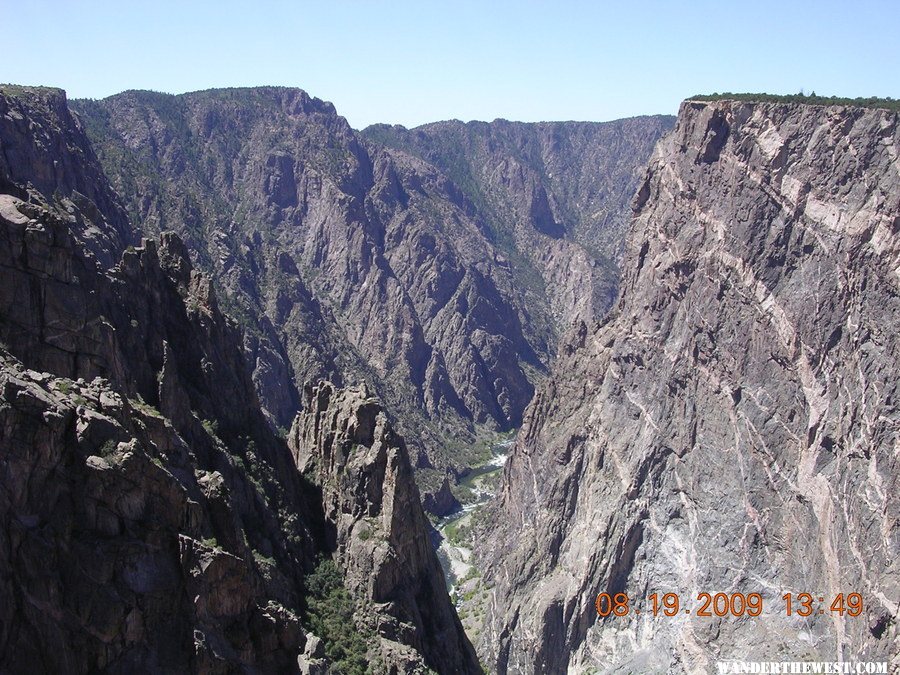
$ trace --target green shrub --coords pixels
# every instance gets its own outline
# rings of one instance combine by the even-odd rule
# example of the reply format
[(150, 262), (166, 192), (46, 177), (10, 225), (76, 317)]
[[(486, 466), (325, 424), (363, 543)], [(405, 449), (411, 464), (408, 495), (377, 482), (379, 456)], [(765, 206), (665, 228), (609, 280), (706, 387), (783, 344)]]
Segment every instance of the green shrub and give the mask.
[(162, 418), (163, 417), (159, 410), (144, 401), (139, 393), (136, 399), (128, 399), (132, 407), (137, 410), (146, 415), (158, 418)]
[(202, 425), (207, 434), (211, 436), (217, 437), (218, 427), (217, 421), (204, 419), (202, 421)]
[(478, 569), (473, 565), (472, 565), (465, 575), (459, 580), (458, 584), (461, 585), (466, 582), (470, 580), (474, 579), (480, 576)]
[(465, 516), (448, 524), (443, 530), (443, 534), (450, 543), (457, 546), (470, 546), (471, 542), (472, 529), (471, 516)]
[(98, 451), (101, 457), (107, 457), (113, 454), (117, 449), (117, 444), (114, 440), (110, 439), (103, 443), (100, 447)]
[(347, 675), (366, 675), (368, 643), (356, 626), (354, 620), (355, 607), (352, 598), (344, 586), (341, 574), (334, 562), (324, 557), (319, 563), (314, 572), (306, 577), (304, 581), (308, 596), (307, 621), (312, 632), (323, 639), (327, 655), (334, 665), (335, 671)]
[(262, 553), (254, 549), (253, 548), (252, 552), (257, 565), (262, 566), (276, 567), (276, 562), (274, 558), (263, 555)]

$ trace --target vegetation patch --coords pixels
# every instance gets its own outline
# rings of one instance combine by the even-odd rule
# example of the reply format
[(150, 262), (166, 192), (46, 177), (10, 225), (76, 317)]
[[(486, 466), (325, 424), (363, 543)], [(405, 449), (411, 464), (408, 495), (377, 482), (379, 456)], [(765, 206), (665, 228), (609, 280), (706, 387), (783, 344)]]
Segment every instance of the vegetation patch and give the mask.
[(472, 527), (471, 526), (470, 517), (467, 515), (447, 524), (443, 531), (445, 537), (453, 546), (469, 546), (471, 542)]
[(258, 566), (263, 566), (276, 567), (276, 560), (272, 557), (266, 556), (260, 552), (253, 548), (252, 552), (255, 560)]
[(800, 93), (796, 94), (782, 95), (763, 93), (734, 93), (727, 92), (693, 96), (687, 100), (702, 101), (708, 101), (731, 100), (749, 102), (772, 103), (794, 103), (825, 106), (838, 105), (883, 109), (895, 111), (900, 111), (900, 100), (889, 97), (884, 98), (874, 97), (861, 97), (853, 98), (830, 96), (820, 96), (813, 92), (809, 94)]
[(354, 619), (355, 605), (349, 593), (344, 586), (342, 576), (334, 562), (328, 558), (322, 558), (314, 572), (306, 577), (304, 581), (308, 596), (308, 605), (306, 619), (313, 633), (324, 640), (326, 653), (333, 664), (334, 671), (348, 675), (365, 675), (368, 671), (368, 642), (356, 625)]
[(110, 439), (102, 444), (98, 450), (100, 456), (105, 458), (115, 453), (117, 449), (117, 444), (114, 440)]
[(217, 549), (221, 548), (216, 538), (214, 537), (210, 537), (202, 539), (202, 544), (208, 548)]
[(202, 425), (207, 434), (214, 437), (217, 437), (218, 431), (218, 422), (214, 420), (202, 419)]
[(154, 407), (145, 402), (139, 394), (137, 399), (128, 399), (131, 407), (147, 415), (158, 418), (163, 418), (162, 414)]

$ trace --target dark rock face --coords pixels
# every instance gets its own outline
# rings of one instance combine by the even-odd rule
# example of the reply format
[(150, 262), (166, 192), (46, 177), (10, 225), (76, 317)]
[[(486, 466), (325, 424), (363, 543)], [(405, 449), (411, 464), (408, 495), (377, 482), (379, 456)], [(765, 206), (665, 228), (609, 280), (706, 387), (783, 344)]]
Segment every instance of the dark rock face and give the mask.
[[(271, 433), (256, 404), (233, 328), (218, 311), (206, 281), (192, 272), (182, 244), (172, 236), (125, 254), (121, 264), (105, 276), (90, 257), (81, 256), (64, 216), (0, 194), (0, 258), (3, 268), (0, 305), (0, 338), (4, 345), (0, 376), (0, 445), (3, 449), (3, 492), (9, 496), (0, 513), (3, 613), (0, 628), (4, 670), (78, 672), (94, 668), (125, 670), (216, 669), (230, 664), (269, 668), (293, 667), (304, 639), (298, 619), (302, 571), (315, 554), (303, 489), (286, 449)], [(278, 560), (279, 574), (270, 578), (256, 556)], [(281, 518), (286, 505), (295, 517)]]
[[(900, 637), (896, 620), (900, 542), (897, 381), (900, 314), (900, 163), (900, 128), (896, 112), (840, 107), (734, 103), (683, 103), (675, 131), (657, 148), (635, 202), (637, 213), (628, 241), (621, 297), (613, 314), (595, 330), (576, 332), (551, 378), (529, 407), (505, 476), (494, 522), (503, 525), (497, 536), (483, 540), (480, 556), (494, 589), (480, 653), (498, 672), (559, 672), (595, 668), (611, 672), (708, 672), (717, 659), (895, 661)], [(641, 616), (599, 618), (592, 603), (599, 592), (628, 592), (633, 604), (653, 593), (677, 592), (691, 616), (651, 618), (644, 599)], [(765, 610), (760, 619), (697, 617), (697, 593), (761, 592)], [(825, 614), (786, 617), (782, 595), (788, 592), (824, 597)], [(861, 593), (866, 608), (860, 618), (830, 614), (827, 606), (838, 593)]]
[(446, 172), (484, 215), (493, 242), (513, 261), (518, 283), (532, 291), (527, 300), (532, 322), (547, 329), (552, 345), (557, 335), (579, 320), (590, 322), (603, 316), (616, 298), (619, 275), (618, 266), (626, 227), (631, 215), (629, 205), (643, 169), (658, 139), (674, 125), (674, 117), (654, 115), (604, 123), (566, 122), (528, 124), (497, 120), (493, 122), (440, 122), (408, 130), (399, 126), (375, 125), (362, 132), (366, 137), (421, 158)]
[(461, 505), (454, 495), (451, 489), (449, 477), (445, 476), (443, 481), (439, 489), (433, 493), (426, 494), (423, 498), (423, 506), (426, 511), (440, 517), (448, 515), (460, 509)]
[[(48, 105), (43, 92), (0, 93), (0, 110), (14, 111), (0, 127), (2, 148), (82, 149), (58, 158), (24, 154), (33, 164), (0, 165), (0, 184), (11, 194), (0, 194), (0, 645), (0, 672), (324, 672), (329, 666), (321, 640), (304, 627), (307, 598), (304, 582), (320, 554), (332, 552), (321, 491), (301, 476), (288, 445), (274, 434), (259, 405), (237, 325), (223, 314), (209, 279), (193, 268), (185, 244), (172, 232), (125, 249), (116, 265), (106, 270), (104, 259), (132, 235), (113, 226), (122, 209), (86, 149), (88, 144), (63, 107)], [(393, 451), (390, 491), (414, 517), (392, 541), (391, 555), (418, 572), (417, 587), (433, 591), (422, 622), (451, 649), (468, 646), (443, 585), (443, 578), (417, 543), (427, 536), (406, 455)], [(406, 630), (401, 610), (390, 649), (379, 649), (379, 661), (392, 672), (414, 672), (418, 664), (436, 659), (438, 672), (459, 672), (446, 664), (465, 664), (472, 647), (453, 660), (429, 634)], [(60, 180), (69, 180), (99, 208), (87, 230), (58, 191), (40, 183), (43, 165), (68, 167)], [(350, 575), (345, 583), (359, 604), (371, 599)], [(337, 492), (328, 499), (352, 499)]]
[(427, 535), (428, 525), (413, 478), (405, 443), (395, 434), (380, 403), (362, 389), (337, 390), (327, 382), (307, 390), (307, 404), (291, 430), (289, 443), (300, 471), (322, 489), (328, 550), (333, 550), (345, 572), (347, 587), (366, 600), (365, 621), (380, 636), (382, 657), (387, 662), (402, 662), (405, 670), (420, 670), (427, 667), (444, 672), (463, 673), (480, 672), (478, 661), (448, 597), (440, 567)]
[(107, 268), (117, 261), (123, 247), (130, 239), (130, 229), (126, 213), (104, 177), (103, 171), (78, 121), (70, 113), (63, 90), (44, 88), (27, 88), (13, 96), (0, 96), (0, 193), (13, 195), (21, 199), (46, 199), (63, 214), (77, 240)]
[(253, 554), (261, 539), (242, 524), (259, 507), (247, 499), (253, 488), (213, 443), (189, 445), (154, 409), (140, 410), (101, 379), (74, 382), (25, 368), (9, 356), (0, 357), (0, 443), (3, 447), (2, 487), (5, 495), (0, 512), (0, 667), (7, 672), (85, 672), (99, 668), (119, 672), (213, 671), (233, 667), (291, 670), (305, 639), (297, 616), (299, 601), (286, 580), (267, 580), (265, 567), (256, 562)]
[[(381, 134), (355, 133), (330, 105), (294, 89), (263, 88), (202, 92), (176, 97), (133, 91), (98, 102), (79, 101), (74, 104), (132, 217), (149, 234), (171, 228), (181, 235), (199, 266), (210, 273), (223, 292), (223, 304), (251, 328), (245, 345), (260, 401), (275, 424), (287, 427), (300, 403), (292, 382), (365, 382), (385, 401), (411, 445), (417, 467), (436, 467), (435, 482), (455, 460), (448, 446), (473, 440), (476, 428), (508, 429), (520, 425), (522, 412), (554, 351), (557, 332), (574, 317), (592, 318), (606, 310), (615, 294), (616, 269), (601, 258), (618, 254), (622, 226), (639, 167), (669, 122), (664, 118), (610, 125), (494, 125), (506, 144), (489, 153), (476, 143), (459, 147), (485, 177), (474, 182), (454, 173), (444, 158)], [(582, 243), (600, 232), (609, 244), (599, 254)]]
[(540, 368), (547, 351), (535, 347), (526, 332), (524, 308), (507, 265), (483, 235), (473, 209), (441, 172), (415, 159), (366, 146), (330, 105), (292, 89), (263, 88), (205, 92), (177, 97), (131, 92), (99, 102), (78, 102), (77, 107), (135, 221), (143, 223), (146, 231), (173, 229), (180, 233), (200, 264), (211, 272), (225, 292), (224, 302), (251, 327), (254, 377), (263, 404), (278, 425), (288, 425), (299, 404), (295, 396), (277, 397), (289, 372), (298, 383), (322, 379), (368, 382), (395, 411), (404, 413), (404, 425), (433, 450), (446, 430), (467, 432), (476, 424), (507, 428), (518, 424), (534, 389), (523, 368)]

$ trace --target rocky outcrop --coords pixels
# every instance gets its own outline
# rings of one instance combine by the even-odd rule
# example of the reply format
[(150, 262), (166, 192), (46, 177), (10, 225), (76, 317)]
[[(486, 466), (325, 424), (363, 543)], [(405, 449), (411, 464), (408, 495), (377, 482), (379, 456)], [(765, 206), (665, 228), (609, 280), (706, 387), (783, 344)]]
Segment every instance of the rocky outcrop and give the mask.
[(115, 263), (124, 246), (130, 242), (131, 233), (126, 213), (104, 176), (103, 170), (77, 119), (69, 112), (65, 91), (51, 88), (2, 85), (0, 89), (0, 193), (12, 195), (25, 200), (43, 201), (59, 210), (68, 223), (70, 230), (82, 246), (104, 266), (109, 267)]
[(465, 673), (480, 672), (477, 659), (447, 595), (443, 575), (428, 536), (428, 524), (412, 476), (412, 470), (403, 439), (394, 432), (381, 404), (364, 389), (338, 390), (327, 382), (307, 389), (305, 410), (296, 419), (288, 440), (300, 471), (321, 489), (326, 527), (326, 545), (343, 569), (346, 586), (366, 603), (357, 621), (380, 637), (382, 659), (390, 670), (397, 669), (402, 672), (424, 672), (427, 667), (440, 672)]
[[(11, 172), (0, 166), (0, 182), (11, 194), (0, 194), (0, 672), (324, 672), (333, 666), (333, 644), (312, 634), (311, 578), (322, 555), (331, 551), (321, 491), (301, 476), (286, 442), (275, 435), (261, 410), (236, 323), (222, 312), (209, 279), (194, 269), (182, 240), (171, 232), (126, 248), (112, 269), (85, 243), (79, 222), (57, 197), (37, 190), (24, 165)], [(435, 591), (424, 617), (442, 611), (439, 636), (449, 645), (466, 644), (438, 572), (425, 565), (417, 582)], [(410, 633), (399, 623), (382, 663), (408, 673), (424, 660), (429, 637)], [(2, 147), (37, 147), (37, 140), (15, 136), (52, 130), (46, 147), (65, 148), (56, 137), (69, 127), (65, 117), (3, 128)], [(392, 475), (391, 492), (417, 507), (418, 497), (407, 462)], [(409, 539), (393, 538), (392, 555), (415, 566), (423, 560), (417, 537), (407, 532)], [(100, 231), (94, 242), (117, 242), (114, 213), (100, 213), (92, 222)], [(27, 93), (16, 102), (0, 96), (3, 106), (25, 116), (34, 104), (38, 120), (45, 110), (41, 92), (35, 104)], [(87, 195), (113, 194), (101, 175), (81, 175)], [(88, 172), (92, 163), (61, 155), (57, 164)], [(351, 585), (359, 606), (371, 596)], [(368, 616), (347, 603), (348, 615)], [(87, 147), (85, 138), (72, 137), (76, 147)], [(438, 661), (436, 671), (450, 672)]]
[(260, 412), (245, 370), (236, 330), (218, 310), (207, 280), (193, 272), (183, 246), (173, 235), (126, 252), (119, 266), (104, 274), (94, 257), (82, 253), (65, 214), (0, 194), (0, 338), (4, 355), (0, 368), (0, 439), (4, 501), (0, 515), (0, 593), (4, 597), (0, 637), (3, 670), (81, 672), (101, 668), (115, 671), (216, 670), (229, 667), (292, 669), (305, 640), (298, 619), (303, 608), (302, 577), (316, 555), (309, 501), (284, 443), (273, 435)]
[(99, 669), (114, 672), (217, 672), (235, 667), (292, 670), (306, 640), (298, 618), (299, 599), (284, 579), (266, 578), (270, 571), (255, 548), (261, 542), (245, 520), (253, 506), (236, 507), (255, 489), (222, 448), (211, 440), (206, 448), (188, 445), (159, 412), (121, 396), (104, 379), (74, 381), (28, 369), (4, 352), (0, 357), (0, 444), (3, 448), (0, 481), (5, 497), (0, 503), (0, 668), (7, 672), (87, 672)]
[[(491, 600), (479, 648), (484, 661), (500, 672), (711, 672), (717, 659), (762, 660), (897, 661), (900, 523), (898, 447), (900, 436), (896, 375), (900, 366), (897, 333), (900, 322), (900, 130), (897, 113), (848, 107), (689, 101), (682, 105), (675, 131), (657, 147), (635, 201), (636, 212), (627, 247), (621, 296), (612, 315), (595, 328), (575, 330), (555, 367), (555, 374), (531, 404), (505, 472), (491, 537), (484, 536), (479, 554)], [(698, 617), (698, 593), (761, 593), (765, 612), (760, 618)], [(640, 613), (599, 619), (593, 601), (599, 592), (627, 593)], [(648, 595), (678, 593), (686, 614), (652, 617)], [(865, 609), (859, 618), (828, 611), (834, 597), (860, 592)], [(782, 595), (811, 593), (815, 611), (810, 617), (787, 616)]]
[(432, 493), (429, 493), (423, 496), (423, 508), (428, 512), (440, 517), (448, 515), (460, 509), (461, 505), (452, 492), (449, 477), (445, 476), (439, 489)]

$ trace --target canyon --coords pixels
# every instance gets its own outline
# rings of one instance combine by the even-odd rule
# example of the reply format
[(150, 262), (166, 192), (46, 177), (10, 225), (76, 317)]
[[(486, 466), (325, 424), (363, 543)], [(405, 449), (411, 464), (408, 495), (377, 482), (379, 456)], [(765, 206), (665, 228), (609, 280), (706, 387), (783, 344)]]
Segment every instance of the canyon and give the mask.
[[(221, 312), (211, 281), (193, 267), (185, 243), (171, 231), (130, 245), (127, 219), (61, 90), (27, 88), (1, 92), (0, 113), (2, 148), (0, 212), (0, 340), (2, 347), (0, 418), (0, 495), (0, 669), (10, 672), (173, 672), (230, 672), (241, 670), (323, 673), (330, 667), (345, 672), (426, 672), (479, 672), (477, 659), (443, 587), (405, 445), (367, 398), (336, 398), (332, 405), (307, 403), (292, 424), (305, 432), (300, 446), (278, 436), (259, 405), (238, 324)], [(322, 454), (319, 463), (353, 449), (353, 463), (331, 464), (341, 483), (330, 490), (329, 475), (306, 470), (310, 452)], [(378, 575), (378, 584), (361, 583), (368, 574)]]
[[(381, 124), (354, 131), (330, 104), (291, 88), (224, 89), (178, 95), (133, 90), (100, 101), (68, 100), (61, 90), (3, 85), (0, 99), (0, 671), (110, 672), (707, 673), (721, 660), (887, 661), (900, 668), (900, 556), (898, 334), (900, 327), (900, 137), (897, 112), (877, 107), (720, 99), (684, 101), (678, 114), (596, 123), (441, 122), (412, 129)], [(698, 616), (699, 593), (760, 593), (763, 617)], [(858, 592), (864, 610), (787, 616), (784, 593), (829, 598)], [(691, 614), (654, 616), (648, 604), (651, 593), (675, 593)], [(594, 602), (600, 593), (628, 595), (628, 614), (599, 616)], [(445, 579), (433, 543), (457, 556), (457, 574)]]
[[(71, 102), (134, 224), (147, 237), (172, 229), (184, 240), (194, 262), (214, 281), (224, 307), (245, 325), (245, 350), (261, 405), (276, 426), (289, 428), (304, 383), (326, 378), (339, 385), (365, 383), (381, 398), (410, 447), (425, 496), (435, 495), (446, 478), (455, 484), (473, 459), (470, 448), (497, 433), (517, 427), (536, 386), (546, 375), (559, 336), (576, 317), (591, 320), (604, 314), (616, 296), (616, 262), (631, 195), (656, 140), (671, 127), (673, 117), (651, 117), (601, 124), (518, 125), (501, 121), (459, 130), (455, 124), (409, 130), (393, 127), (354, 131), (331, 105), (293, 88), (211, 90), (178, 96), (130, 91), (104, 100)], [(459, 133), (473, 138), (465, 167), (457, 159)], [(428, 138), (427, 151), (404, 138)]]

